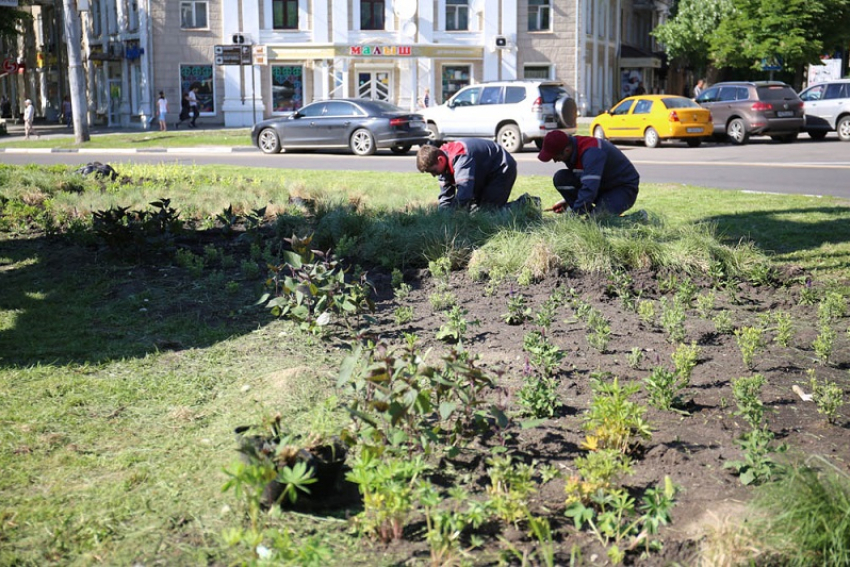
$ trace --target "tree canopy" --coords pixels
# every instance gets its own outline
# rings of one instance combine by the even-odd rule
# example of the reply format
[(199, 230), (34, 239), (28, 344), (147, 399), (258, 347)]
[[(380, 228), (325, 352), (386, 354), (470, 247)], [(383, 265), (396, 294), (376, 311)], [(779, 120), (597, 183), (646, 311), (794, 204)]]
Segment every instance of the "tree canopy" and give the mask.
[(652, 33), (664, 44), (669, 57), (681, 57), (700, 69), (707, 63), (717, 67), (761, 68), (764, 60), (781, 60), (786, 68), (793, 69), (806, 64), (819, 62), (822, 55), (832, 53), (837, 46), (846, 46), (850, 38), (850, 0), (681, 0), (673, 17)]
[[(18, 23), (29, 20), (33, 17), (27, 12), (7, 7), (0, 7), (0, 38), (10, 38), (18, 35)], [(29, 5), (29, 2), (24, 3)]]

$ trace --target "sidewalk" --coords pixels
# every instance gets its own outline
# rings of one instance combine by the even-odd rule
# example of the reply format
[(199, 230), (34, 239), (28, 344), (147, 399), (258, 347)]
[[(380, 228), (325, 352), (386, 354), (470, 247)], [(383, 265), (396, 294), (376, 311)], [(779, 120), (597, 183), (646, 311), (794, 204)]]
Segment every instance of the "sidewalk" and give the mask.
[[(13, 146), (16, 141), (24, 141), (24, 128), (22, 123), (16, 124), (8, 118), (5, 123), (8, 135), (0, 137), (0, 153), (102, 153), (106, 151), (117, 153), (222, 153), (245, 152), (259, 152), (258, 148), (251, 146), (219, 146), (163, 148), (117, 148), (106, 150), (102, 148), (81, 149), (71, 148), (17, 148)], [(62, 124), (52, 123), (36, 122), (33, 129), (35, 134), (29, 141), (40, 141), (73, 138), (75, 134), (73, 128), (69, 128)], [(146, 132), (153, 134), (159, 132), (157, 124), (155, 129), (143, 130), (136, 125), (127, 128), (102, 126), (93, 126), (89, 128), (89, 136), (98, 136), (114, 134), (128, 134), (133, 133), (142, 134)], [(227, 129), (219, 125), (205, 125), (199, 122), (198, 127), (194, 129), (174, 129), (173, 124), (169, 124), (169, 132), (198, 131), (217, 131)]]

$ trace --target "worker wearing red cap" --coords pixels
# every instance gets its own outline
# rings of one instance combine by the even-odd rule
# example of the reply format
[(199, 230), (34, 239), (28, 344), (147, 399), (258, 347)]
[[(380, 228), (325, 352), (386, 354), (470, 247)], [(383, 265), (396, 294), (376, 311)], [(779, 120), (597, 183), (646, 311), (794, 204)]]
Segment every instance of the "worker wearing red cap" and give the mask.
[(544, 162), (563, 162), (567, 169), (559, 170), (553, 177), (553, 184), (564, 199), (552, 207), (553, 212), (562, 213), (568, 208), (580, 214), (590, 214), (604, 212), (619, 216), (634, 205), (639, 191), (639, 174), (627, 157), (615, 146), (606, 140), (585, 136), (570, 136), (559, 130), (552, 130), (545, 137), (537, 159)]

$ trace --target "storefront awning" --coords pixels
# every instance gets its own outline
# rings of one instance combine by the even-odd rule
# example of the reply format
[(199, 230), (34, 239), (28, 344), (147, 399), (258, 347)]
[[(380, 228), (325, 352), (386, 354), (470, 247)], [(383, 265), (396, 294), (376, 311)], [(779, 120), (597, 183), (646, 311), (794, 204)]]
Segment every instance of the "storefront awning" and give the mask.
[(662, 68), (662, 58), (657, 54), (647, 50), (638, 47), (622, 44), (620, 47), (620, 68)]

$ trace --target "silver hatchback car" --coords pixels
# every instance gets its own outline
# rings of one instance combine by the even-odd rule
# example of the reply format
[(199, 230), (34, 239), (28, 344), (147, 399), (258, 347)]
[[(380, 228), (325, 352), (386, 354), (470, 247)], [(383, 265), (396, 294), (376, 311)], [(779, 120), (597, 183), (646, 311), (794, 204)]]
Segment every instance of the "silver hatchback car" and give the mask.
[(811, 138), (818, 140), (825, 138), (829, 132), (836, 131), (840, 140), (845, 141), (850, 141), (850, 79), (840, 79), (813, 85), (801, 92), (800, 97), (804, 103), (805, 121), (805, 130)]
[(547, 132), (560, 128), (569, 133), (575, 133), (577, 126), (577, 108), (574, 99), (564, 84), (558, 81), (540, 80), (510, 80), (480, 83), (463, 88), (444, 104), (420, 110), (426, 121), (434, 142), (455, 138), (470, 137), (482, 137), (494, 140), (504, 147), (506, 151), (513, 153), (521, 151), (526, 143), (534, 142), (539, 148)]

